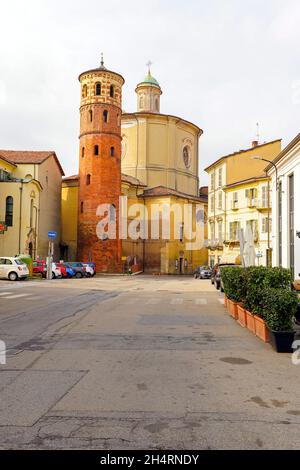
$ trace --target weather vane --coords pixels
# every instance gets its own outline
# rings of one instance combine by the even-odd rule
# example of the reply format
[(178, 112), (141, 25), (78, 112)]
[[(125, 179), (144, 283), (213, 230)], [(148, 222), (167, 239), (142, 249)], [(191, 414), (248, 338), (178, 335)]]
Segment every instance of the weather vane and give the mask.
[(104, 67), (104, 63), (103, 52), (101, 54), (101, 67)]

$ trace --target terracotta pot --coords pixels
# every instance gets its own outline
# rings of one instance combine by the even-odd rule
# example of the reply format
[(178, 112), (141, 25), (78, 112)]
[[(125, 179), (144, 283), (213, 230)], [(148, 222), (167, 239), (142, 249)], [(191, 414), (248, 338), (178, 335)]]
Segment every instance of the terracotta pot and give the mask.
[(254, 317), (255, 323), (255, 332), (256, 336), (260, 338), (263, 341), (267, 343), (268, 341), (269, 343), (269, 331), (265, 322), (261, 317), (255, 315)]
[(227, 299), (227, 303), (229, 312), (232, 317), (236, 320), (238, 319), (238, 313), (237, 309), (238, 303), (230, 300), (231, 299)]
[(251, 332), (255, 334), (256, 330), (255, 329), (255, 319), (254, 315), (250, 312), (246, 310), (247, 323), (247, 327)]
[(237, 304), (238, 320), (238, 322), (242, 327), (246, 327), (247, 325), (247, 318), (246, 311), (242, 305), (241, 304)]

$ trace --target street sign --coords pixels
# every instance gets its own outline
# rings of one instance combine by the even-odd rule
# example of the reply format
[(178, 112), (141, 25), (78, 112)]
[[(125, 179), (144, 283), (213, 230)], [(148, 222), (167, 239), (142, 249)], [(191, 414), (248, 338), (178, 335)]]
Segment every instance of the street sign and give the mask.
[(57, 232), (53, 231), (49, 231), (48, 234), (48, 238), (51, 239), (55, 239), (57, 236)]
[(262, 258), (263, 256), (264, 255), (260, 252), (259, 252), (255, 255), (259, 258)]

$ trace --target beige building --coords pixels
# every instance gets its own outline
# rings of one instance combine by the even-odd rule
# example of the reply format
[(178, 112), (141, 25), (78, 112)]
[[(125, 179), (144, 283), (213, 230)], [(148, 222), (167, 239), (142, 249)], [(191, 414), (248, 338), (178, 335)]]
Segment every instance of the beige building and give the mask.
[(17, 254), (30, 254), (34, 258), (47, 256), (48, 251), (48, 231), (57, 231), (57, 237), (55, 244), (55, 257), (59, 258), (61, 202), (61, 179), (64, 174), (55, 152), (14, 151), (0, 150), (0, 221), (5, 227), (4, 232), (0, 234), (0, 253), (4, 256), (13, 256)]
[(264, 173), (266, 163), (258, 158), (273, 160), (279, 153), (281, 149), (281, 140), (277, 140), (259, 145), (258, 142), (253, 142), (252, 147), (220, 158), (205, 170), (209, 177), (208, 204), (208, 238), (209, 260), (210, 266), (222, 261), (234, 262), (239, 256), (240, 249), (238, 233), (240, 228), (246, 229), (250, 225), (253, 232), (258, 263), (267, 264), (267, 252), (271, 247), (269, 236), (271, 221), (265, 224), (271, 209), (265, 206), (272, 197), (268, 198), (268, 179)]

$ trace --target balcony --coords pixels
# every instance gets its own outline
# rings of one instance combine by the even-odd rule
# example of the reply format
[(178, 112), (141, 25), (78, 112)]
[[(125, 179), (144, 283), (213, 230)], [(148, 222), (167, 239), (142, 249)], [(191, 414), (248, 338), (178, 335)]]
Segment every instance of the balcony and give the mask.
[(252, 208), (256, 208), (258, 203), (257, 199), (255, 198), (247, 198), (247, 207)]

